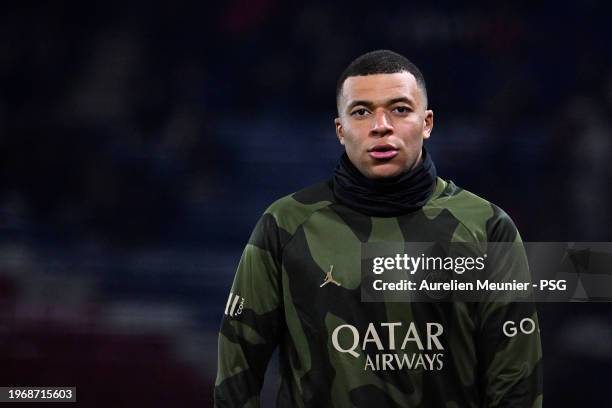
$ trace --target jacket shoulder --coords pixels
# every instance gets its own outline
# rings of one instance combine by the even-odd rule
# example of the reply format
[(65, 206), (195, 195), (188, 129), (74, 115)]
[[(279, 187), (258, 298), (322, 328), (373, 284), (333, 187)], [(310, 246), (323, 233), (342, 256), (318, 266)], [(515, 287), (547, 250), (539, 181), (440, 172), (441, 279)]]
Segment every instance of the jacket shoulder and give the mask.
[(448, 181), (446, 187), (441, 194), (429, 203), (430, 206), (439, 210), (446, 209), (465, 226), (478, 241), (503, 241), (514, 240), (518, 232), (514, 223), (508, 214), (498, 206), (483, 198), (469, 191), (455, 185), (452, 181)]
[(312, 214), (330, 205), (335, 201), (330, 187), (327, 182), (322, 182), (310, 186), (276, 200), (265, 210), (264, 215), (272, 216), (275, 220), (278, 226), (293, 235), (299, 226), (309, 219)]

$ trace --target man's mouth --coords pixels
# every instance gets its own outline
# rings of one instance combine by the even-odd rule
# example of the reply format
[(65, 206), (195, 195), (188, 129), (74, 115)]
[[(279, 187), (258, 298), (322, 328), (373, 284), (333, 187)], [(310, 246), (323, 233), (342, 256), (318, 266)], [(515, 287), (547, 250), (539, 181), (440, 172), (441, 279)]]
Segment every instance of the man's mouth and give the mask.
[(376, 145), (368, 150), (368, 154), (373, 158), (377, 160), (388, 160), (394, 157), (398, 154), (398, 149), (390, 144), (380, 144)]

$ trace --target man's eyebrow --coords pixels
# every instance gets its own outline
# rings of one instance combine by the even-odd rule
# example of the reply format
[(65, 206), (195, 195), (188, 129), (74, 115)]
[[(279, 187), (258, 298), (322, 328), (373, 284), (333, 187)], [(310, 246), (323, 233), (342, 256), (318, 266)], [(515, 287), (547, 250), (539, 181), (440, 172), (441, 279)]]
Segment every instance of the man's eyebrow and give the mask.
[(347, 106), (347, 110), (351, 110), (354, 107), (360, 105), (364, 106), (369, 108), (373, 106), (373, 102), (365, 100), (354, 100)]
[[(403, 96), (388, 100), (384, 105), (389, 106), (395, 104), (399, 102), (404, 102), (414, 106), (414, 102), (415, 103), (413, 99)], [(375, 104), (371, 101), (363, 100), (354, 100), (347, 106), (347, 110), (351, 110), (354, 107), (359, 105), (370, 108)]]
[(404, 97), (397, 97), (399, 98), (394, 98), (388, 101), (387, 105), (392, 105), (399, 102), (404, 102), (412, 105), (413, 103), (414, 105), (414, 100), (410, 99), (412, 98)]

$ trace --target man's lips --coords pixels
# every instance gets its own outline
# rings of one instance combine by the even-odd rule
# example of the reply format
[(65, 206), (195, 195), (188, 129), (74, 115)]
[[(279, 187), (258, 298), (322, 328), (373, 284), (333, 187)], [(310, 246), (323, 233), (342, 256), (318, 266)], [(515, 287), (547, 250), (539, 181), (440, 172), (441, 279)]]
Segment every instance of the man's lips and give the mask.
[(368, 154), (373, 158), (379, 160), (388, 160), (394, 157), (398, 154), (398, 149), (394, 146), (390, 144), (380, 144), (368, 149)]

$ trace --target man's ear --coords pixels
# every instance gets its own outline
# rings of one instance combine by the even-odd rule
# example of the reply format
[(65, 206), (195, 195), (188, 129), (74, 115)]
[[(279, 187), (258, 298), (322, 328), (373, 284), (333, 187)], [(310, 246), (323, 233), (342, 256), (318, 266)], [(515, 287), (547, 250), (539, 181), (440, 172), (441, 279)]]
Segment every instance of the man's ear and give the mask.
[(423, 138), (427, 140), (430, 136), (433, 128), (433, 111), (431, 110), (426, 110), (425, 113), (424, 123), (423, 134)]
[(335, 118), (334, 122), (335, 124), (336, 134), (340, 143), (340, 144), (344, 145), (344, 136), (342, 124), (340, 118)]

